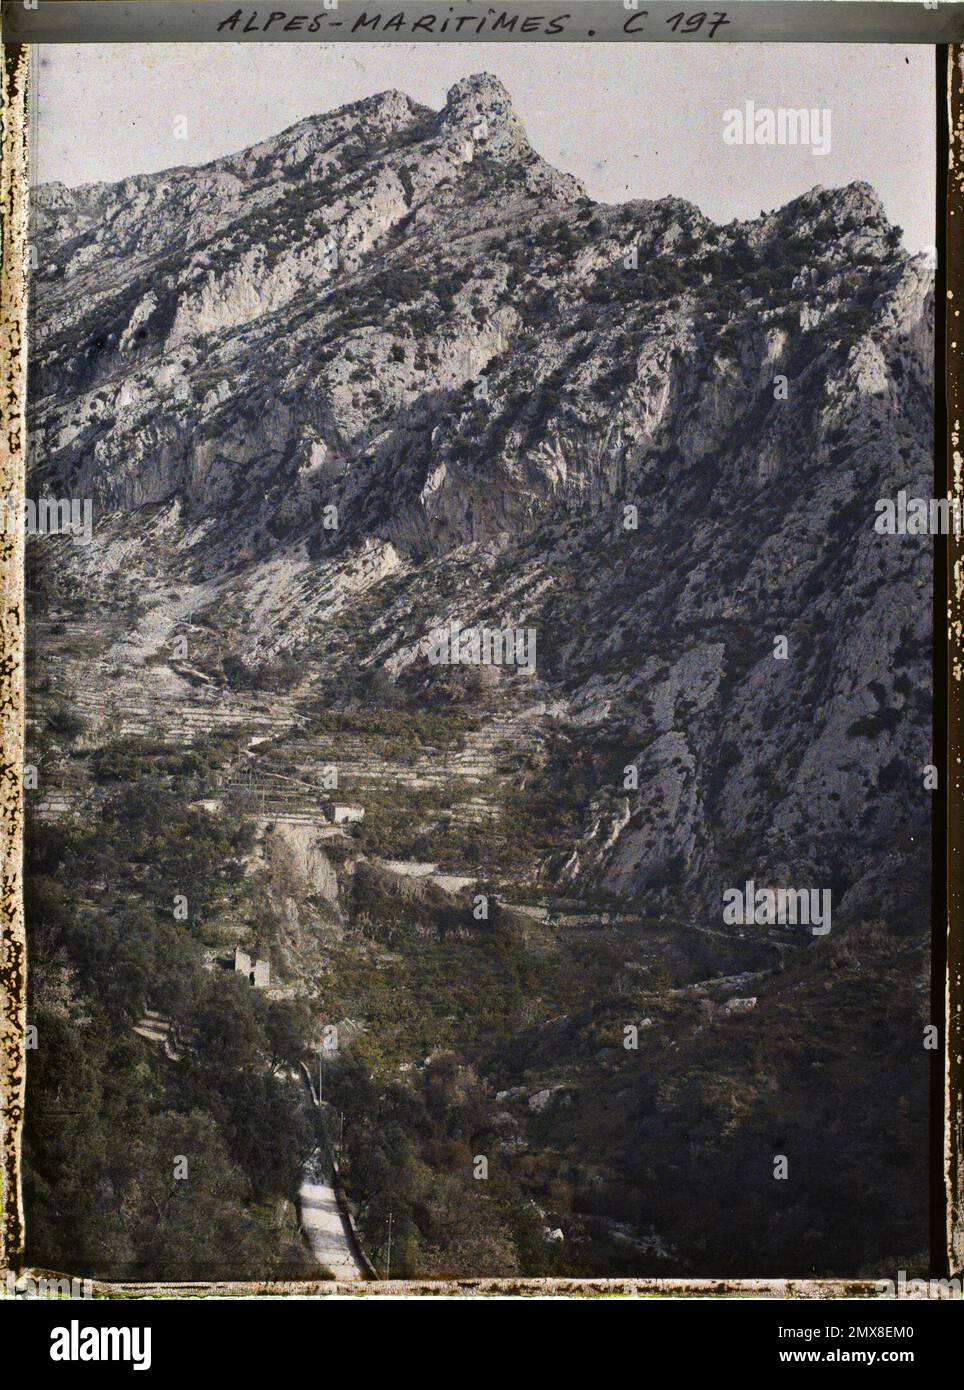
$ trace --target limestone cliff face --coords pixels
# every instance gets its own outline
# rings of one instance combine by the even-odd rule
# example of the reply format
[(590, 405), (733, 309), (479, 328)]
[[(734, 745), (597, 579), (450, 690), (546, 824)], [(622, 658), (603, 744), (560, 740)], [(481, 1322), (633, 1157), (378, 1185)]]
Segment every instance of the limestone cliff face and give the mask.
[[(39, 189), (38, 361), (33, 422), (36, 484), (95, 498), (100, 544), (57, 561), (99, 602), (150, 559), (160, 583), (191, 584), (223, 646), (246, 661), (317, 654), (323, 628), (327, 678), (380, 671), (418, 696), (425, 633), (440, 622), (535, 625), (539, 635), (538, 692), (591, 766), (591, 785), (570, 843), (540, 871), (582, 893), (603, 889), (623, 900), (682, 891), (694, 904), (718, 903), (720, 883), (804, 875), (872, 914), (926, 872), (929, 805), (919, 772), (929, 757), (930, 548), (927, 540), (874, 534), (874, 502), (899, 490), (931, 495), (932, 277), (921, 259), (907, 257), (872, 188), (818, 189), (755, 221), (718, 226), (679, 198), (604, 207), (533, 152), (502, 84), (485, 74), (460, 81), (438, 114), (393, 91), (294, 126), (272, 140), (199, 169), (180, 168), (107, 186)], [(533, 687), (504, 677), (506, 703), (532, 701)], [(773, 659), (776, 636), (787, 637), (788, 660)]]

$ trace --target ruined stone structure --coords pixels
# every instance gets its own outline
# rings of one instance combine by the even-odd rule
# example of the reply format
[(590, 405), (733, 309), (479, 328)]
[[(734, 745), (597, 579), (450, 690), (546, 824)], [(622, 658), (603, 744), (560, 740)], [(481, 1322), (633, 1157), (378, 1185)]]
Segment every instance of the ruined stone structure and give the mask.
[(364, 818), (365, 811), (363, 806), (357, 803), (346, 803), (324, 802), (321, 807), (332, 824), (358, 823)]
[(270, 977), (270, 965), (268, 961), (254, 959), (239, 947), (235, 947), (234, 957), (234, 968), (236, 972), (244, 974), (255, 988), (264, 989), (268, 988)]

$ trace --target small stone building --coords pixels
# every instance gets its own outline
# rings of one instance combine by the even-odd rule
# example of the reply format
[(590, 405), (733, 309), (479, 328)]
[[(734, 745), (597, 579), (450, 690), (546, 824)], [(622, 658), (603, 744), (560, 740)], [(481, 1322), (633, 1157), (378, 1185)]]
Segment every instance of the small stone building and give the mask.
[(325, 814), (333, 824), (358, 823), (364, 818), (365, 811), (363, 806), (357, 803), (338, 803), (329, 801), (322, 804), (322, 808)]
[(234, 957), (234, 971), (244, 974), (255, 988), (264, 989), (268, 988), (270, 977), (270, 966), (268, 961), (254, 959), (239, 947), (235, 947)]

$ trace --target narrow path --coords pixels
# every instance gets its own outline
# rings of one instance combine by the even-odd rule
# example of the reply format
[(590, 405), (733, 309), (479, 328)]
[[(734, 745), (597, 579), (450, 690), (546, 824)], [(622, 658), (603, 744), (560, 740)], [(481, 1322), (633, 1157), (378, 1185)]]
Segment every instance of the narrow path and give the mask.
[(341, 1213), (335, 1191), (325, 1176), (321, 1153), (317, 1151), (306, 1161), (298, 1193), (301, 1228), (308, 1242), (315, 1259), (339, 1281), (351, 1281), (363, 1279), (365, 1275), (354, 1254), (352, 1241)]

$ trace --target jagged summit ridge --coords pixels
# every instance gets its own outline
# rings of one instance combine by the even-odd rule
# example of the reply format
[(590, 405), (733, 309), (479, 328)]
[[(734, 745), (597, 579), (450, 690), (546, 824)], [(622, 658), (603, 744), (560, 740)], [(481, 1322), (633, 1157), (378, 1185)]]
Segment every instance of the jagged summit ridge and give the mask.
[(486, 71), (460, 78), (448, 91), (442, 117), (446, 121), (476, 120), (485, 117), (496, 122), (517, 122), (510, 93), (498, 78)]

